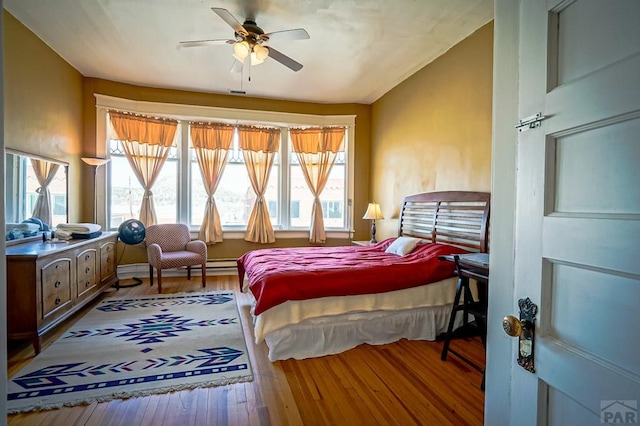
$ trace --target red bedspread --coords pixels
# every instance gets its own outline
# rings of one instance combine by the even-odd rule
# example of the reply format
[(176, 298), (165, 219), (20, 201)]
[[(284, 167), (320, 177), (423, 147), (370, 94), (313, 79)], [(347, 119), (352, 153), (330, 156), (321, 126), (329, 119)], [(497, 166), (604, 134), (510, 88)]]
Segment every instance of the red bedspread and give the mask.
[(302, 300), (321, 297), (378, 293), (408, 288), (435, 282), (454, 276), (453, 262), (439, 261), (438, 256), (442, 255), (467, 253), (463, 249), (442, 244), (420, 244), (409, 254), (402, 256), (383, 252), (394, 241), (394, 237), (368, 247), (353, 246), (262, 249), (249, 252), (238, 259), (238, 271), (241, 284), (246, 271), (250, 290), (256, 299), (255, 314), (259, 314), (272, 307), (289, 300)]

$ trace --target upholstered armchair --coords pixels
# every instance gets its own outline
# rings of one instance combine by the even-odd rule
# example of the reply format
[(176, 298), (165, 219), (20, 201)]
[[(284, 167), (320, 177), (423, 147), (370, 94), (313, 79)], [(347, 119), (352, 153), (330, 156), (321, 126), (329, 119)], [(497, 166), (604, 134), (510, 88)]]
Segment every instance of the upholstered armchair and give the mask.
[(191, 280), (191, 266), (201, 265), (202, 287), (206, 287), (206, 272), (207, 250), (206, 244), (200, 240), (191, 240), (189, 229), (186, 224), (159, 224), (157, 225), (151, 225), (146, 228), (146, 241), (150, 275), (150, 285), (153, 286), (153, 268), (157, 270), (158, 291), (162, 294), (162, 270), (165, 269), (181, 267), (187, 267), (187, 278)]

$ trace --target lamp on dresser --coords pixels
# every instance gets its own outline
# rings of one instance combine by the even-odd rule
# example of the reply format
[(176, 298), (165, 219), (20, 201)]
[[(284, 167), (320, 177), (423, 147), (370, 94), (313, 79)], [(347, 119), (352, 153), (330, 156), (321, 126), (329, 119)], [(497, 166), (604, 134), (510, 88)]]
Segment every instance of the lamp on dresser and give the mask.
[(93, 223), (97, 223), (98, 198), (97, 193), (97, 171), (99, 167), (105, 164), (111, 160), (107, 158), (91, 157), (82, 157), (81, 160), (85, 163), (93, 167), (94, 171), (94, 202)]
[(366, 211), (362, 219), (367, 219), (372, 220), (371, 233), (371, 238), (370, 243), (378, 243), (375, 237), (376, 231), (376, 225), (375, 221), (378, 219), (384, 219), (384, 218), (381, 212), (380, 205), (374, 202), (373, 203), (369, 203)]

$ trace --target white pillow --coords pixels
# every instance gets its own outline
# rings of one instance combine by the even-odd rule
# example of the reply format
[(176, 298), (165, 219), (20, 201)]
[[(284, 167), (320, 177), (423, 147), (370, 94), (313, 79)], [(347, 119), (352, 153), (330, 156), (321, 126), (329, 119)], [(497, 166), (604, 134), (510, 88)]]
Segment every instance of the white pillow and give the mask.
[(411, 253), (420, 242), (422, 240), (418, 238), (408, 237), (398, 237), (385, 251), (386, 253), (395, 254), (401, 256)]

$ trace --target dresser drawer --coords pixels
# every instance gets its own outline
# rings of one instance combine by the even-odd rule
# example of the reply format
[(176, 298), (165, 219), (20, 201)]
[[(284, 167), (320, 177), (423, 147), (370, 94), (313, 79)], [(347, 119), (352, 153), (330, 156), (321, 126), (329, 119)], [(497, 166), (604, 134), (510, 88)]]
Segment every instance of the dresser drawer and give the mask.
[(101, 281), (104, 281), (110, 279), (116, 275), (116, 246), (115, 242), (108, 242), (100, 245), (100, 277)]
[(40, 283), (41, 289), (42, 319), (51, 319), (60, 315), (72, 307), (71, 274), (72, 262), (70, 258), (63, 257), (59, 259), (55, 259), (50, 262), (43, 264), (40, 269), (41, 282)]
[(84, 295), (88, 292), (97, 291), (97, 248), (93, 247), (90, 247), (76, 252), (76, 296), (80, 297)]

